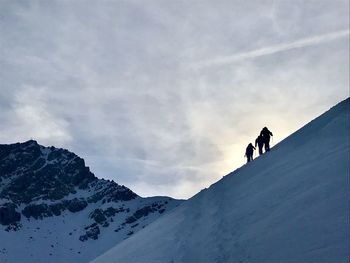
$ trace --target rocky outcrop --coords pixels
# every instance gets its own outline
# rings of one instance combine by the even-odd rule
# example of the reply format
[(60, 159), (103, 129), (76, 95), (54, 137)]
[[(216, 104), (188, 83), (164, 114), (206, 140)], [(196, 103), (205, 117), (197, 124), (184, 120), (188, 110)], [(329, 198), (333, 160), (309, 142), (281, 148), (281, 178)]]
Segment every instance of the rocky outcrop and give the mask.
[[(89, 167), (85, 166), (84, 160), (68, 150), (41, 146), (34, 139), (24, 143), (19, 143), (7, 145), (0, 145), (0, 198), (7, 199), (16, 204), (29, 204), (39, 199), (53, 202), (65, 199), (68, 195), (73, 194), (80, 190), (91, 190), (91, 194), (83, 200), (76, 200), (70, 201), (69, 205), (63, 204), (57, 205), (50, 210), (55, 215), (60, 215), (61, 211), (66, 208), (72, 212), (78, 212), (85, 208), (89, 203), (127, 201), (134, 199), (138, 196), (126, 187), (109, 180), (98, 179), (90, 171)], [(44, 217), (50, 214), (50, 212), (46, 213), (47, 207), (36, 207), (42, 212), (38, 212)]]
[(131, 200), (137, 197), (137, 195), (125, 186), (116, 184), (114, 181), (105, 180), (101, 179), (101, 180), (91, 183), (91, 186), (95, 188), (96, 192), (86, 200), (90, 203), (95, 203), (102, 200), (104, 204), (105, 203), (108, 202), (127, 201)]
[(40, 204), (36, 205), (32, 204), (34, 205), (29, 205), (25, 207), (22, 211), (22, 214), (26, 217), (28, 218), (32, 217), (35, 219), (43, 219), (44, 217), (48, 217), (53, 216), (53, 214), (50, 208), (51, 207), (46, 204)]
[(100, 231), (99, 226), (95, 223), (85, 228), (86, 230), (86, 234), (80, 236), (79, 239), (79, 240), (83, 242), (88, 240), (89, 239), (97, 240), (100, 233)]
[(165, 205), (163, 204), (153, 203), (152, 205), (143, 207), (134, 212), (132, 216), (128, 217), (125, 222), (126, 224), (130, 224), (135, 222), (139, 219), (143, 217), (147, 216), (151, 213), (157, 212), (157, 210), (160, 214), (164, 212), (164, 210), (162, 207)]
[(51, 204), (49, 205), (44, 203), (40, 204), (31, 204), (27, 206), (22, 210), (22, 214), (26, 217), (28, 218), (32, 217), (35, 219), (42, 219), (46, 217), (57, 216), (61, 215), (63, 211), (67, 210), (74, 213), (82, 210), (86, 208), (88, 204), (84, 199), (80, 199), (74, 198), (76, 199), (68, 200), (63, 200), (62, 202)]
[(6, 203), (0, 206), (0, 224), (4, 225), (8, 225), (13, 224), (21, 220), (21, 214), (16, 211), (16, 205), (12, 203)]
[(87, 207), (88, 203), (84, 200), (75, 198), (75, 199), (69, 201), (68, 204), (67, 209), (71, 212), (77, 212), (82, 210)]
[(32, 140), (27, 142), (8, 145), (0, 145), (0, 177), (12, 179), (0, 193), (0, 198), (7, 198), (16, 204), (23, 203), (29, 203), (37, 198), (54, 201), (59, 200), (72, 193), (76, 193), (76, 189), (86, 189), (91, 182), (98, 180), (85, 164), (83, 159), (64, 149), (58, 149), (54, 147), (45, 147), (41, 146)]
[(100, 224), (105, 222), (107, 219), (104, 214), (102, 210), (100, 209), (96, 209), (89, 215), (90, 219), (91, 217), (95, 222)]

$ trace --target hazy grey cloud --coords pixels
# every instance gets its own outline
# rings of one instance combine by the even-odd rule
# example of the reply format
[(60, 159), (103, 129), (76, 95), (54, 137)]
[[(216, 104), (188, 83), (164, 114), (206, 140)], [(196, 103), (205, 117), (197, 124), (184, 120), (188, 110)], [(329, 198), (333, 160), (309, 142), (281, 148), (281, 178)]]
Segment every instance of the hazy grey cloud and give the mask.
[(247, 143), (254, 140), (261, 127), (268, 125), (275, 134), (274, 144), (340, 100), (348, 96), (349, 47), (348, 28), (349, 4), (347, 0), (275, 1), (271, 0), (243, 1), (178, 0), (174, 1), (153, 0), (145, 2), (136, 0), (92, 1), (45, 1), (41, 0), (21, 1), (2, 0), (0, 4), (0, 143), (10, 143), (35, 138), (42, 144), (68, 148), (83, 157), (97, 176), (109, 178), (126, 185), (141, 195), (170, 195), (176, 197), (188, 197), (214, 182), (226, 173), (244, 163), (244, 149)]

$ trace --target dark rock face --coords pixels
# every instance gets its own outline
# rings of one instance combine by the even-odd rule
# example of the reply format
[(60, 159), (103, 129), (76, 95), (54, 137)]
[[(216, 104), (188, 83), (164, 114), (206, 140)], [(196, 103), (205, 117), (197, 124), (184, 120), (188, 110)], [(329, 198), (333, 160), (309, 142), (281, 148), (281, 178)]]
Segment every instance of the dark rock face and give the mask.
[(20, 223), (16, 222), (14, 223), (12, 223), (8, 225), (7, 226), (5, 229), (5, 231), (9, 232), (12, 231), (17, 231), (21, 229), (22, 225)]
[(73, 213), (80, 211), (86, 208), (88, 204), (85, 200), (83, 200), (75, 198), (76, 199), (68, 200), (64, 200), (61, 202), (48, 205), (44, 203), (42, 204), (31, 204), (27, 206), (22, 210), (22, 214), (27, 218), (33, 217), (35, 219), (43, 219), (44, 217), (59, 216), (63, 211), (67, 210)]
[(107, 219), (104, 214), (102, 210), (100, 209), (95, 209), (90, 215), (89, 217), (95, 220), (96, 223), (100, 223), (100, 224), (106, 221)]
[(87, 230), (86, 235), (89, 236), (87, 237), (95, 240), (97, 239), (99, 234), (100, 234), (100, 231), (99, 226), (95, 226)]
[(70, 201), (69, 202), (67, 209), (71, 212), (77, 212), (82, 210), (87, 207), (88, 203), (84, 200), (80, 200), (76, 198)]
[[(101, 200), (103, 200), (106, 202), (127, 201), (131, 200), (137, 197), (137, 195), (129, 189), (123, 185), (121, 186), (117, 184), (113, 181), (109, 181), (105, 180), (102, 179), (101, 181), (92, 183), (92, 186), (96, 184), (96, 188), (98, 189), (95, 194), (88, 198), (88, 202), (91, 203), (95, 203)], [(101, 187), (101, 182), (103, 182), (103, 187)]]
[(53, 214), (50, 208), (47, 204), (40, 204), (38, 205), (29, 205), (25, 207), (22, 211), (22, 214), (27, 218), (33, 217), (35, 219), (43, 219), (44, 217), (48, 217), (53, 216)]
[(112, 207), (108, 207), (107, 209), (103, 211), (103, 212), (106, 217), (110, 217), (115, 216), (115, 214), (123, 212), (127, 212), (131, 211), (128, 209), (124, 209), (126, 208), (121, 207), (117, 209)]
[(126, 209), (122, 207), (117, 208), (109, 207), (108, 208), (104, 210), (100, 209), (95, 209), (91, 214), (90, 212), (89, 218), (93, 219), (96, 223), (103, 225), (107, 223), (107, 218), (109, 218), (115, 216), (116, 214), (124, 212), (129, 213), (130, 211), (130, 209), (128, 208)]
[(21, 220), (21, 214), (16, 211), (16, 205), (12, 203), (7, 203), (1, 206), (0, 207), (0, 224), (4, 225), (8, 225), (13, 224)]
[(83, 242), (88, 240), (89, 239), (97, 240), (100, 233), (100, 231), (99, 226), (95, 223), (85, 228), (86, 230), (86, 234), (80, 236), (79, 239), (79, 240)]
[(61, 215), (62, 211), (64, 211), (66, 207), (65, 204), (65, 202), (61, 202), (63, 203), (58, 203), (52, 204), (49, 206), (53, 215), (57, 216)]
[(84, 160), (67, 150), (41, 146), (32, 140), (27, 142), (8, 145), (0, 145), (0, 179), (12, 178), (11, 182), (0, 192), (0, 198), (8, 198), (17, 204), (22, 203), (29, 203), (38, 196), (44, 200), (59, 200), (71, 193), (75, 193), (75, 187), (82, 189), (86, 189), (89, 183), (98, 180), (85, 164)]
[(163, 208), (162, 210), (163, 204), (162, 204), (155, 203), (150, 206), (146, 206), (135, 211), (132, 216), (128, 217), (125, 222), (126, 224), (130, 224), (135, 222), (139, 219), (157, 211), (161, 214), (162, 212), (163, 214), (164, 210)]
[[(93, 188), (92, 194), (84, 200), (73, 199), (66, 209), (72, 212), (77, 212), (83, 209), (90, 203), (95, 203), (102, 200), (104, 202), (126, 201), (134, 199), (138, 196), (125, 186), (119, 185), (113, 181), (98, 179), (90, 171), (89, 167), (86, 167), (83, 159), (72, 153), (64, 149), (58, 149), (54, 147), (46, 147), (40, 146), (34, 139), (24, 143), (19, 143), (7, 145), (0, 145), (0, 190), (0, 198), (6, 198), (16, 204), (24, 203), (28, 204), (37, 199), (55, 201), (61, 200), (70, 194), (74, 194), (78, 189), (85, 190)], [(62, 210), (60, 207), (53, 207), (53, 215), (59, 215)], [(7, 185), (1, 188), (2, 182), (7, 180)]]

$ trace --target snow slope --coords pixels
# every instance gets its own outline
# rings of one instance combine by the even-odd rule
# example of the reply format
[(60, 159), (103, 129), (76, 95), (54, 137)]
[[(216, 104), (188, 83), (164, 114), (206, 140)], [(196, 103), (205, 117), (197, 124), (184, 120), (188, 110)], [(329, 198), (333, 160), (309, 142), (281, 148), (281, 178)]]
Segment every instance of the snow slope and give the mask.
[[(36, 220), (32, 218), (28, 219), (24, 218), (21, 221), (21, 228), (16, 231), (4, 231), (5, 227), (0, 225), (0, 262), (17, 263), (45, 263), (49, 262), (60, 263), (65, 263), (88, 262), (97, 256), (105, 252), (116, 244), (122, 241), (138, 231), (154, 220), (163, 215), (157, 212), (149, 214), (130, 224), (124, 224), (127, 218), (134, 213), (137, 209), (150, 206), (155, 203), (160, 203), (167, 199), (170, 205), (167, 209), (171, 209), (176, 206), (177, 202), (165, 197), (158, 197), (142, 198), (138, 197), (133, 200), (102, 204), (100, 202), (90, 205), (83, 210), (76, 213), (65, 211), (59, 216), (54, 216)], [(99, 226), (99, 234), (97, 240), (89, 239), (83, 242), (78, 239), (85, 234), (85, 228), (95, 222), (88, 216), (96, 209), (107, 210), (109, 207), (124, 208), (131, 211), (119, 213), (112, 217), (113, 221), (108, 221), (108, 227)]]
[(166, 215), (160, 218), (130, 238), (122, 242), (92, 262), (97, 263), (111, 262), (126, 263), (174, 263), (178, 262), (197, 263), (213, 262), (300, 263), (336, 263), (349, 262), (349, 109), (350, 99), (348, 98), (302, 128), (274, 147), (271, 152), (238, 169), (210, 187), (202, 191)]

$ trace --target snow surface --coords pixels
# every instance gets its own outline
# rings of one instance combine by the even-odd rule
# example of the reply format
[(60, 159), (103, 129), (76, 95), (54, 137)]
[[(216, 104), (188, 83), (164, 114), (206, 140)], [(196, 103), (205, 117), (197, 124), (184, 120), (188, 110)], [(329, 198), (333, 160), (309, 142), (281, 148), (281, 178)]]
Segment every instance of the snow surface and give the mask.
[[(76, 213), (72, 213), (66, 210), (59, 216), (54, 216), (36, 220), (32, 218), (27, 220), (22, 214), (21, 229), (17, 231), (5, 232), (5, 226), (0, 225), (0, 263), (8, 262), (9, 263), (45, 263), (49, 262), (62, 263), (88, 262), (97, 256), (103, 253), (118, 243), (129, 237), (131, 232), (135, 233), (162, 215), (158, 213), (152, 213), (142, 218), (133, 224), (122, 226), (123, 221), (138, 209), (158, 202), (161, 203), (166, 201), (170, 202), (166, 205), (166, 210), (172, 209), (181, 202), (167, 197), (154, 197), (142, 198), (138, 197), (132, 200), (101, 204), (101, 201), (90, 204), (83, 210)], [(130, 213), (120, 213), (113, 217), (114, 221), (108, 221), (110, 225), (106, 228), (100, 227), (101, 233), (98, 240), (88, 240), (82, 243), (79, 239), (79, 235), (85, 234), (84, 226), (91, 225), (92, 221), (88, 215), (97, 208), (104, 209), (109, 207), (130, 209)], [(19, 212), (23, 209), (25, 205), (23, 203), (19, 208)]]
[(349, 109), (350, 99), (348, 98), (275, 146), (270, 152), (229, 174), (209, 188), (202, 191), (166, 215), (160, 218), (130, 238), (120, 243), (106, 253), (91, 262), (95, 263), (115, 262), (152, 263), (203, 263), (210, 262), (303, 263), (345, 263), (349, 262), (349, 133)]

